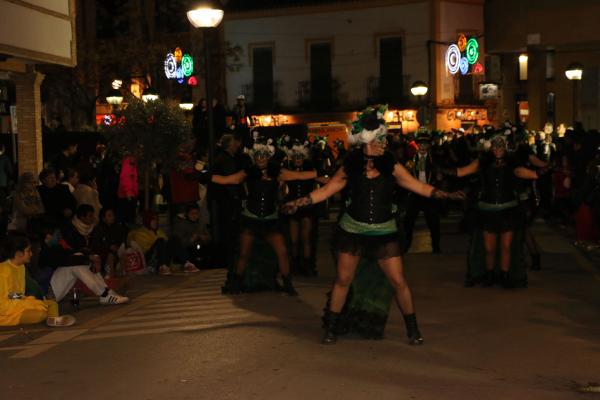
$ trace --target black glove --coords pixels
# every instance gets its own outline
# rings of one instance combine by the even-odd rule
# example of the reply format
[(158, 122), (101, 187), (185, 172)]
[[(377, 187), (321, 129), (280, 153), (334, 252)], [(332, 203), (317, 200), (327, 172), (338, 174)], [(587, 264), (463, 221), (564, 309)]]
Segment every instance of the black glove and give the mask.
[(196, 173), (196, 177), (199, 184), (208, 184), (212, 182), (212, 178), (213, 174), (208, 170), (204, 170)]

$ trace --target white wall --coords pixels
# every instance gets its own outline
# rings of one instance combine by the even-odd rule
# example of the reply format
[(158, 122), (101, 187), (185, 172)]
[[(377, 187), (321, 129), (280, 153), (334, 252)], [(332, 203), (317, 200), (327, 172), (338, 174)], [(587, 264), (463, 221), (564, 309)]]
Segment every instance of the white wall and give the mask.
[[(72, 30), (70, 20), (10, 2), (4, 0), (0, 0), (0, 48), (6, 53), (28, 59), (39, 61), (44, 57), (38, 57), (28, 52), (40, 53), (71, 60), (71, 52)], [(35, 6), (46, 8), (53, 12), (57, 12), (69, 16), (69, 0), (64, 0), (28, 1)]]
[(287, 107), (295, 107), (297, 103), (298, 82), (310, 80), (310, 61), (306, 53), (306, 40), (333, 38), (332, 76), (342, 83), (340, 99), (347, 104), (364, 104), (367, 96), (367, 80), (369, 76), (379, 77), (379, 58), (376, 39), (379, 35), (403, 33), (403, 74), (409, 76), (408, 81), (420, 80), (428, 81), (427, 44), (430, 31), (429, 2), (425, 2), (384, 7), (313, 14), (230, 20), (224, 22), (225, 39), (233, 45), (239, 45), (244, 49), (243, 66), (239, 72), (228, 72), (227, 87), (230, 105), (241, 90), (243, 85), (252, 83), (252, 68), (249, 62), (249, 50), (252, 44), (264, 42), (274, 42), (274, 82), (280, 81), (278, 102)]

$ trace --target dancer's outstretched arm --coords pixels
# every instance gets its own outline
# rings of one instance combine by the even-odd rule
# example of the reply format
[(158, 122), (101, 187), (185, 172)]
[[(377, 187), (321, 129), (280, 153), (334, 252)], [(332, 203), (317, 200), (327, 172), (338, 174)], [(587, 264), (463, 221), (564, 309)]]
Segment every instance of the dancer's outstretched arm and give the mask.
[(464, 198), (464, 194), (461, 192), (448, 193), (426, 183), (422, 182), (414, 177), (401, 163), (397, 163), (394, 168), (394, 176), (398, 185), (421, 196), (439, 199), (445, 198), (460, 199)]
[(211, 175), (211, 182), (221, 185), (235, 185), (243, 183), (247, 176), (246, 172), (243, 170), (241, 170), (236, 173), (229, 175)]
[(539, 176), (537, 172), (533, 170), (523, 167), (519, 167), (514, 170), (515, 177), (516, 176), (521, 179), (528, 180), (535, 180), (539, 178)]
[(279, 180), (284, 182), (288, 181), (301, 180), (309, 180), (317, 178), (317, 174), (316, 170), (304, 171), (294, 171), (287, 169), (281, 169), (279, 177)]
[(334, 176), (330, 179), (328, 183), (320, 188), (315, 190), (308, 195), (299, 199), (287, 203), (282, 207), (282, 211), (287, 214), (292, 214), (296, 212), (299, 207), (303, 207), (321, 202), (326, 200), (343, 189), (347, 183), (347, 177), (342, 166), (340, 167)]

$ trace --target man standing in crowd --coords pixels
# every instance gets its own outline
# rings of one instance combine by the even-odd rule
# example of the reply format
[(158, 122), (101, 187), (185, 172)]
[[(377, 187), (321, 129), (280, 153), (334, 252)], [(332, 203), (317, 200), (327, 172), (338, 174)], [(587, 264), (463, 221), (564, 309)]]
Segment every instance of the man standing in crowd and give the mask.
[[(239, 214), (241, 210), (241, 205), (242, 189), (241, 185), (219, 185), (213, 184), (209, 186), (209, 208), (212, 201), (217, 203), (217, 214), (215, 220), (211, 222), (216, 248), (215, 254), (222, 254), (226, 259), (218, 260), (218, 263), (233, 267), (234, 257), (238, 235), (237, 230), (239, 223)], [(233, 174), (241, 170), (243, 157), (239, 154), (242, 144), (241, 137), (237, 134), (225, 134), (221, 139), (221, 146), (215, 158), (213, 170), (215, 174), (227, 176)]]
[[(420, 211), (424, 212), (427, 225), (431, 235), (432, 251), (436, 254), (441, 253), (440, 242), (440, 220), (439, 205), (435, 199), (427, 198), (414, 193), (409, 193), (404, 225), (406, 237), (405, 252), (409, 250), (412, 242), (413, 232), (416, 219)], [(436, 182), (435, 166), (430, 153), (431, 141), (431, 137), (428, 132), (417, 134), (416, 141), (418, 148), (417, 154), (407, 163), (406, 167), (412, 173), (415, 178), (424, 183), (434, 185)]]

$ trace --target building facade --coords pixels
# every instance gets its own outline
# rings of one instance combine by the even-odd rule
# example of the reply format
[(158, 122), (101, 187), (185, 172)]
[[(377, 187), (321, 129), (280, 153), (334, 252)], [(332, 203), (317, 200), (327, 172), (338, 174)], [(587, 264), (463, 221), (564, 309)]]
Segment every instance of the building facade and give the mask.
[(2, 133), (17, 133), (18, 141), (13, 143), (20, 173), (27, 172), (39, 172), (43, 164), (42, 153), (42, 106), (40, 88), (45, 76), (38, 71), (38, 66), (51, 64), (72, 67), (77, 64), (76, 49), (75, 18), (76, 17), (75, 0), (36, 0), (18, 1), (0, 0), (0, 115)]
[[(498, 113), (503, 119), (520, 120), (530, 129), (539, 130), (547, 123), (572, 125), (575, 120), (582, 122), (585, 128), (600, 129), (600, 29), (597, 23), (597, 16), (600, 11), (600, 2), (592, 0), (532, 0), (528, 1), (508, 0), (487, 0), (485, 13), (487, 50), (493, 60), (494, 69), (488, 69), (488, 77), (500, 85), (500, 97), (498, 103)], [(564, 72), (573, 63), (583, 64), (583, 75), (581, 82), (569, 81)]]
[[(479, 83), (484, 81), (483, 1), (473, 0), (359, 0), (353, 1), (284, 1), (269, 8), (252, 7), (247, 4), (236, 9), (235, 4), (226, 12), (223, 28), (224, 41), (242, 49), (244, 54), (240, 68), (227, 74), (226, 86), (229, 99), (242, 93), (258, 113), (305, 113), (359, 110), (367, 104), (386, 103), (402, 112), (402, 119), (411, 119), (412, 110), (420, 108), (424, 117), (420, 119), (431, 127), (441, 129), (458, 128), (465, 124), (488, 123), (487, 109), (496, 109), (480, 99), (478, 91)], [(446, 67), (446, 53), (450, 44), (456, 41), (460, 33), (478, 39), (480, 68), (476, 73), (452, 75)], [(422, 99), (411, 95), (411, 85), (417, 81), (425, 82), (430, 90)], [(419, 125), (412, 124), (409, 130)]]

